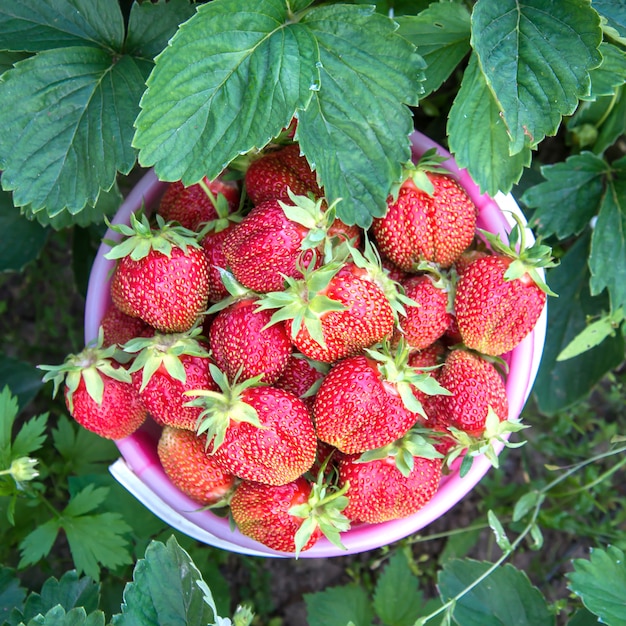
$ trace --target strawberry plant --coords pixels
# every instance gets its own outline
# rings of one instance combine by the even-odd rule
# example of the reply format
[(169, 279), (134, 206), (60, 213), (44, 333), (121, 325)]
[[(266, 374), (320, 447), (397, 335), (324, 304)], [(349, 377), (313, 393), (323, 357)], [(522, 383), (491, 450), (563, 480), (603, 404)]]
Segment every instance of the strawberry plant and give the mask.
[[(349, 585), (306, 596), (310, 624), (484, 623), (484, 614), (510, 624), (513, 601), (528, 608), (520, 623), (625, 623), (619, 583), (623, 580), (623, 516), (618, 512), (620, 475), (624, 476), (623, 415), (606, 407), (622, 403), (626, 293), (626, 144), (626, 10), (621, 0), (381, 0), (377, 2), (296, 0), (0, 0), (0, 227), (0, 312), (1, 464), (2, 561), (22, 575), (37, 568), (56, 577), (28, 597), (8, 569), (0, 577), (0, 623), (51, 623), (62, 618), (56, 600), (73, 619), (99, 621), (94, 586), (80, 578), (83, 572), (120, 590), (131, 564), (165, 527), (128, 496), (103, 468), (118, 456), (115, 446), (75, 427), (65, 415), (101, 397), (103, 371), (84, 359), (71, 363), (69, 403), (56, 398), (36, 365), (82, 354), (82, 307), (92, 260), (108, 221), (147, 167), (171, 187), (157, 211), (162, 224), (179, 221), (171, 242), (137, 243), (133, 262), (149, 256), (176, 262), (182, 230), (200, 235), (180, 249), (193, 251), (201, 285), (165, 304), (167, 314), (180, 304), (194, 311), (177, 313), (157, 329), (113, 307), (103, 329), (108, 371), (126, 385), (126, 405), (157, 383), (191, 391), (214, 384), (196, 375), (210, 357), (190, 329), (198, 314), (232, 296), (234, 279), (257, 292), (245, 304), (211, 312), (222, 320), (235, 313), (256, 322), (259, 336), (280, 334), (283, 344), (272, 379), (285, 397), (301, 396), (297, 414), (309, 415), (334, 359), (324, 357), (348, 337), (353, 343), (340, 355), (359, 359), (398, 322), (412, 325), (411, 298), (438, 301), (438, 314), (426, 342), (463, 343), (486, 356), (480, 364), (499, 388), (503, 333), (523, 335), (547, 300), (548, 328), (541, 366), (525, 414), (527, 445), (497, 457), (493, 449), (519, 427), (506, 420), (499, 391), (469, 428), (447, 394), (409, 393), (423, 413), (450, 413), (430, 430), (448, 433), (427, 448), (449, 457), (486, 455), (501, 468), (479, 485), (478, 526), (488, 526), (501, 556), (465, 558), (477, 534), (445, 528), (446, 550), (427, 580), (418, 559), (419, 536), (374, 555)], [(439, 196), (458, 193), (441, 182), (438, 158), (412, 165), (410, 134), (415, 128), (445, 147), (485, 194), (513, 194), (540, 241), (526, 247), (514, 231), (510, 249), (488, 239), (470, 251), (474, 225), (463, 228), (451, 205), (442, 224), (432, 209)], [(569, 569), (558, 599), (541, 597), (536, 574), (514, 560), (526, 543), (551, 560), (540, 531), (580, 538), (586, 553), (562, 560)], [(363, 345), (348, 314), (353, 301), (332, 299), (333, 292), (357, 288), (376, 294), (380, 318)], [(365, 463), (396, 471), (424, 453), (422, 435), (406, 429)], [(265, 371), (250, 343), (219, 359), (223, 389), (245, 382)], [(256, 246), (234, 234), (247, 206), (268, 204), (263, 215), (279, 215), (283, 225)], [(247, 614), (212, 608), (208, 587), (193, 573), (193, 611), (183, 622), (246, 623)], [(434, 347), (432, 354), (410, 354), (408, 364), (434, 385), (464, 387)], [(348, 241), (364, 250), (366, 230), (383, 256), (380, 266), (402, 286), (395, 302), (368, 259), (340, 257)], [(165, 549), (172, 565), (160, 580), (189, 561), (173, 544), (152, 544), (136, 568), (137, 581), (150, 574), (150, 561)], [(473, 297), (488, 274), (495, 293), (514, 291), (529, 300), (525, 310)], [(132, 620), (133, 602), (143, 601), (141, 583), (129, 583), (117, 624)], [(271, 243), (288, 231), (284, 266), (263, 258)], [(503, 479), (518, 453), (524, 464), (521, 485)], [(196, 416), (207, 408), (200, 393), (177, 409)], [(315, 506), (299, 498), (302, 525), (313, 526)], [(84, 611), (59, 601), (70, 586), (80, 596)], [(571, 466), (557, 478), (536, 469)], [(222, 338), (238, 332), (230, 319), (219, 332)], [(297, 487), (322, 498), (314, 481)], [(288, 274), (294, 298), (285, 296), (282, 274)], [(405, 272), (418, 272), (427, 297)], [(186, 346), (160, 341), (173, 331)], [(423, 231), (406, 217), (421, 211)], [(274, 286), (253, 264), (274, 272)], [(422, 319), (409, 335), (419, 344)], [(262, 607), (265, 586), (251, 592)], [(386, 367), (371, 354), (371, 371)], [(289, 337), (300, 337), (296, 351), (286, 345)], [(230, 263), (234, 278), (216, 270)], [(434, 603), (424, 610), (420, 592)], [(155, 236), (143, 222), (143, 239)], [(555, 262), (537, 253), (551, 249)], [(325, 327), (338, 335), (325, 342)], [(539, 282), (533, 265), (546, 270)]]

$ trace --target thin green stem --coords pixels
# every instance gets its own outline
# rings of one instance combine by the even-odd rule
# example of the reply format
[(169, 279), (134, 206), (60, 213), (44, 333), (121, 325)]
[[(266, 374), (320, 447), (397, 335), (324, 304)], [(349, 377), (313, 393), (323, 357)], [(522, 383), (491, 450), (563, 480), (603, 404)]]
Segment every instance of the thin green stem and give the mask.
[[(572, 466), (538, 491), (539, 496), (533, 509), (530, 520), (515, 540), (511, 544), (509, 549), (505, 550), (499, 559), (495, 562), (480, 576), (456, 595), (430, 614), (417, 620), (413, 626), (421, 626), (433, 618), (453, 608), (459, 600), (481, 583), (509, 558), (535, 526), (545, 495), (568, 477), (586, 466), (612, 456), (626, 452), (626, 445), (594, 456)], [(622, 460), (620, 464), (626, 462)]]

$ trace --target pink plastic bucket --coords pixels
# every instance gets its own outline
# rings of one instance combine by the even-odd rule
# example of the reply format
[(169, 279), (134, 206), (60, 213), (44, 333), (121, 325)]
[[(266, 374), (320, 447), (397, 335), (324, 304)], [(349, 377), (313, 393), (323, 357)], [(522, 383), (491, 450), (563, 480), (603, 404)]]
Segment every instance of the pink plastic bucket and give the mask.
[[(130, 437), (116, 441), (122, 457), (109, 468), (115, 478), (151, 511), (173, 527), (202, 542), (234, 552), (250, 555), (288, 557), (293, 555), (276, 552), (244, 536), (237, 530), (232, 530), (228, 520), (209, 511), (200, 511), (197, 504), (174, 487), (164, 472), (157, 456), (158, 426), (152, 422)], [(340, 550), (323, 537), (311, 549), (301, 553), (300, 558), (322, 558), (357, 553), (375, 549), (417, 532), (444, 514), (473, 489), (492, 466), (485, 457), (477, 457), (467, 475), (461, 478), (457, 471), (444, 477), (437, 493), (420, 511), (410, 517), (372, 525), (357, 525), (342, 535), (342, 541), (348, 550)], [(511, 195), (499, 194), (493, 198), (482, 194), (466, 172), (458, 168), (448, 152), (416, 131), (412, 136), (414, 159), (433, 146), (448, 159), (443, 164), (467, 191), (479, 210), (478, 227), (502, 235), (510, 230), (514, 213), (524, 221), (524, 217)], [(509, 402), (509, 419), (517, 419), (530, 393), (539, 366), (545, 338), (547, 314), (545, 309), (533, 332), (505, 358), (510, 366), (506, 386)], [(85, 339), (87, 343), (97, 337), (100, 322), (110, 302), (109, 282), (114, 263), (103, 258), (110, 247), (103, 243), (100, 247), (90, 275), (85, 314)], [(130, 193), (114, 218), (112, 223), (128, 223), (130, 215), (144, 204), (149, 210), (156, 206), (167, 185), (157, 180), (153, 171), (149, 171)], [(104, 238), (115, 240), (116, 234), (109, 231)], [(532, 233), (528, 232), (528, 239), (532, 242)]]

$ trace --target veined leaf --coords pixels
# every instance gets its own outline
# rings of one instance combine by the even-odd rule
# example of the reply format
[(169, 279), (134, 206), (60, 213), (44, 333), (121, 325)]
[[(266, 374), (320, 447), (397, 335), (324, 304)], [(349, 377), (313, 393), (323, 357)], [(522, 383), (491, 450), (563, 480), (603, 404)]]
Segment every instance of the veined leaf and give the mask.
[(602, 17), (604, 21), (603, 25), (603, 29), (611, 37), (626, 45), (626, 14), (624, 10), (624, 3), (620, 0), (593, 0), (593, 7)]
[(606, 179), (611, 169), (608, 163), (601, 158), (589, 152), (569, 157), (566, 161), (541, 167), (541, 172), (546, 180), (530, 188), (523, 194), (521, 201), (529, 207), (536, 209), (532, 221), (533, 225), (542, 236), (554, 234), (561, 239), (580, 233), (588, 226), (590, 221), (597, 213), (603, 201)]
[(368, 594), (362, 586), (355, 584), (348, 585), (328, 588), (320, 592), (304, 595), (307, 614), (307, 622), (309, 626), (346, 626), (349, 622), (357, 626), (371, 626), (374, 615)]
[(306, 106), (311, 97), (311, 89), (319, 86), (318, 52), (316, 42), (307, 28), (298, 23), (290, 23), (288, 8), (283, 0), (262, 0), (242, 6), (240, 0), (215, 0), (198, 8), (196, 15), (181, 26), (166, 49), (157, 57), (155, 67), (147, 82), (148, 88), (141, 101), (142, 110), (137, 119), (134, 145), (140, 149), (140, 161), (145, 165), (154, 165), (159, 179), (172, 181), (182, 179), (185, 184), (197, 183), (204, 175), (213, 179), (239, 154), (263, 146), (290, 122), (296, 110)]
[(449, 146), (459, 166), (467, 169), (482, 191), (494, 195), (499, 191), (508, 193), (514, 184), (521, 178), (524, 168), (530, 164), (532, 155), (530, 149), (526, 147), (514, 155), (509, 155), (510, 140), (497, 103), (487, 85), (478, 63), (476, 55), (473, 54), (464, 73), (461, 86), (450, 111), (448, 122)]
[(519, 152), (526, 146), (535, 146), (547, 135), (555, 135), (563, 115), (573, 114), (579, 98), (589, 94), (590, 86), (589, 71), (600, 64), (602, 58), (598, 50), (602, 37), (598, 15), (591, 7), (589, 0), (504, 0), (496, 2), (492, 0), (478, 0), (472, 13), (472, 45), (478, 55), (483, 73), (498, 102), (511, 136), (511, 155)]
[(121, 51), (124, 37), (124, 20), (118, 3), (107, 0), (18, 0), (0, 0), (0, 48), (12, 51), (28, 51), (33, 52), (62, 47), (91, 45), (111, 50)]
[(411, 114), (406, 104), (417, 104), (424, 64), (412, 45), (398, 35), (394, 23), (384, 16), (372, 12), (371, 7), (336, 5), (316, 8), (304, 16), (302, 23), (308, 27), (318, 42), (321, 66), (319, 88), (304, 111), (298, 113), (296, 136), (311, 165), (316, 168), (329, 202), (341, 198), (336, 215), (345, 222), (366, 228), (370, 226), (373, 216), (382, 216), (386, 210), (386, 200), (392, 183), (400, 178), (402, 164), (410, 159), (409, 135), (413, 127)]
[(129, 16), (128, 33), (125, 43), (124, 49), (126, 53), (152, 61), (165, 47), (180, 25), (195, 13), (195, 5), (188, 0), (158, 0), (158, 2), (133, 2)]
[(609, 183), (609, 188), (604, 196), (593, 232), (589, 260), (589, 268), (591, 272), (590, 289), (592, 295), (597, 295), (606, 288), (609, 294), (611, 303), (611, 311), (626, 306), (626, 157), (614, 164), (616, 171)]
[(47, 437), (46, 431), (47, 421), (49, 416), (48, 412), (31, 418), (26, 422), (22, 424), (13, 441), (11, 451), (14, 458), (30, 456), (42, 447)]
[(606, 550), (600, 549), (591, 549), (589, 560), (583, 559), (574, 559), (572, 563), (574, 567), (574, 571), (565, 575), (569, 580), (568, 586), (576, 595), (580, 596), (585, 606), (600, 618), (601, 623), (617, 625), (626, 623), (626, 602), (623, 591), (626, 587), (626, 566), (624, 552), (613, 546), (608, 546)]
[[(532, 585), (525, 573), (509, 564), (505, 564), (456, 602), (454, 613), (454, 621), (465, 626), (501, 626), (505, 624), (520, 626), (554, 626), (555, 619), (540, 591)], [(442, 597), (446, 600), (453, 597), (487, 571), (491, 564), (470, 559), (457, 559), (446, 563), (440, 573), (438, 584)]]
[(113, 626), (133, 626), (139, 624), (204, 624), (215, 623), (215, 615), (205, 600), (203, 590), (197, 583), (203, 581), (202, 576), (187, 552), (183, 550), (172, 535), (165, 546), (162, 542), (152, 541), (146, 550), (144, 559), (139, 560), (134, 568), (133, 582), (128, 584), (125, 588), (121, 614), (113, 616)]
[(46, 208), (51, 218), (65, 209), (76, 214), (87, 204), (95, 205), (101, 191), (110, 189), (114, 184), (117, 171), (128, 173), (135, 163), (135, 153), (130, 144), (140, 96), (144, 86), (142, 73), (130, 56), (114, 58), (105, 50), (88, 47), (70, 47), (42, 52), (19, 63), (0, 78), (0, 110), (10, 110), (14, 113), (6, 118), (0, 138), (0, 164), (3, 189), (12, 191), (15, 206), (30, 205), (33, 212)]
[(426, 9), (415, 16), (409, 15), (395, 18), (399, 25), (399, 33), (413, 43), (426, 63), (425, 79), (422, 85), (424, 90), (422, 99), (440, 87), (470, 50), (470, 40), (471, 28), (470, 15), (466, 8), (460, 3), (449, 2), (447, 3), (433, 3)]
[(591, 79), (591, 92), (587, 99), (594, 99), (601, 96), (610, 96), (614, 94), (617, 88), (626, 82), (626, 52), (616, 46), (609, 43), (601, 43), (600, 50), (603, 58), (600, 66), (591, 71), (590, 75)]
[(56, 605), (43, 615), (38, 615), (27, 623), (26, 626), (105, 626), (105, 613), (99, 610), (87, 614), (83, 607), (77, 607), (67, 611), (60, 605)]
[(36, 563), (47, 556), (52, 548), (57, 536), (60, 527), (57, 519), (52, 519), (42, 524), (41, 524), (21, 541), (19, 547), (21, 558), (18, 567), (22, 568)]

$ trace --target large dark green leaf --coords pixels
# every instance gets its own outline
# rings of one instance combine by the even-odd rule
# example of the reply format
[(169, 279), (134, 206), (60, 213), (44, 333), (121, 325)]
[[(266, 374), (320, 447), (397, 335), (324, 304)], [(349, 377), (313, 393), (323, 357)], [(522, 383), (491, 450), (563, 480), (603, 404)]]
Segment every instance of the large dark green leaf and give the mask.
[(478, 63), (476, 55), (472, 55), (463, 76), (462, 83), (449, 114), (448, 126), (449, 146), (460, 167), (467, 168), (473, 179), (484, 192), (494, 195), (499, 191), (508, 192), (521, 178), (524, 168), (531, 163), (531, 150), (526, 147), (514, 155), (510, 155), (510, 140), (497, 103), (487, 85)]
[(424, 97), (438, 89), (454, 70), (470, 50), (470, 36), (471, 32), (470, 15), (465, 6), (459, 3), (448, 2), (446, 3), (434, 3), (416, 16), (406, 16), (395, 18), (400, 26), (399, 32), (416, 46), (418, 52), (426, 62), (425, 79), (423, 83)]
[(88, 204), (94, 206), (102, 190), (108, 190), (113, 186), (117, 171), (128, 173), (135, 163), (135, 152), (130, 145), (133, 132), (133, 125), (144, 84), (141, 71), (130, 56), (115, 58), (105, 50), (89, 47), (70, 47), (42, 52), (17, 64), (14, 69), (4, 73), (0, 80), (0, 110), (12, 110), (14, 114), (5, 117), (3, 131), (0, 135), (0, 165), (4, 190), (13, 190), (13, 201), (18, 206), (30, 205), (34, 213), (45, 208), (51, 217), (65, 210), (75, 214)]
[(626, 43), (626, 13), (623, 0), (593, 0), (593, 7), (606, 21), (604, 27), (611, 37), (618, 39), (622, 43)]
[(606, 178), (611, 169), (607, 162), (591, 153), (586, 153), (572, 156), (563, 162), (542, 167), (541, 172), (546, 180), (526, 190), (521, 199), (528, 207), (536, 209), (531, 223), (543, 237), (554, 234), (562, 239), (581, 232), (588, 226), (590, 221), (598, 212), (604, 198)]
[(306, 106), (312, 95), (312, 88), (319, 87), (318, 51), (316, 43), (309, 30), (300, 23), (288, 24), (289, 16), (286, 4), (280, 0), (262, 0), (248, 4), (244, 11), (239, 0), (218, 0), (201, 6), (193, 17), (180, 27), (170, 44), (157, 59), (142, 101), (134, 143), (140, 150), (140, 160), (145, 166), (154, 164), (158, 176), (165, 181), (181, 179), (186, 183), (195, 183), (204, 176), (215, 177), (239, 154), (264, 145), (289, 123), (296, 110)]
[(626, 52), (616, 46), (609, 43), (602, 43), (600, 49), (603, 59), (601, 65), (590, 73), (592, 86), (590, 97), (595, 98), (601, 96), (609, 96), (613, 95), (617, 88), (623, 84), (626, 80)]
[[(456, 604), (454, 611), (454, 620), (462, 626), (552, 626), (556, 623), (554, 616), (549, 609), (545, 599), (536, 587), (531, 584), (526, 574), (509, 564), (502, 566), (460, 599)], [(438, 584), (442, 597), (447, 600), (455, 596), (487, 571), (491, 564), (467, 559), (449, 561), (440, 572)]]
[(305, 16), (302, 23), (308, 27), (318, 43), (320, 56), (320, 83), (306, 109), (298, 114), (299, 121), (296, 135), (304, 153), (315, 167), (329, 200), (342, 199), (336, 214), (346, 223), (369, 227), (373, 216), (382, 216), (386, 210), (386, 202), (391, 184), (400, 178), (402, 164), (410, 159), (409, 135), (413, 127), (410, 110), (403, 103), (417, 104), (423, 62), (409, 43), (398, 35), (391, 21), (368, 8), (340, 6), (319, 7)]
[(355, 584), (328, 588), (323, 591), (312, 594), (305, 594), (304, 598), (306, 605), (308, 626), (345, 626), (351, 622), (355, 626), (371, 626), (374, 616), (368, 595), (364, 588)]
[(0, 249), (0, 272), (12, 270), (20, 271), (29, 263), (38, 257), (46, 241), (49, 231), (36, 222), (30, 221), (21, 215), (19, 209), (15, 208), (12, 202), (10, 194), (0, 191), (0, 230), (4, 243)]
[(116, 626), (142, 626), (146, 624), (165, 624), (176, 626), (213, 623), (215, 619), (211, 608), (205, 601), (203, 591), (197, 582), (202, 581), (202, 576), (189, 556), (172, 537), (165, 546), (162, 542), (153, 541), (147, 548), (144, 559), (139, 560), (134, 568), (133, 582), (126, 585), (121, 614), (114, 616), (112, 623)]
[(589, 560), (583, 559), (576, 559), (572, 561), (574, 571), (566, 575), (569, 581), (568, 586), (576, 595), (580, 596), (585, 606), (600, 618), (601, 623), (613, 626), (620, 626), (626, 623), (626, 596), (623, 592), (626, 588), (626, 563), (623, 551), (613, 546), (609, 546), (606, 550), (600, 549), (592, 549)]
[(12, 393), (17, 397), (20, 408), (24, 408), (37, 394), (43, 385), (42, 380), (42, 372), (32, 365), (0, 352), (0, 391), (7, 385)]
[(80, 46), (91, 45), (121, 51), (124, 35), (123, 17), (118, 3), (108, 0), (0, 0), (0, 48), (13, 51), (38, 51), (74, 45)]
[(589, 236), (582, 236), (561, 260), (560, 265), (548, 272), (547, 277), (551, 288), (559, 294), (559, 298), (551, 298), (548, 304), (548, 329), (542, 359), (533, 391), (536, 396), (540, 410), (547, 414), (552, 414), (573, 404), (583, 398), (607, 372), (618, 366), (624, 358), (624, 341), (621, 333), (608, 338), (600, 345), (574, 358), (563, 361), (556, 360), (561, 351), (587, 326), (587, 316), (593, 317), (609, 309), (608, 299), (605, 295), (592, 297), (589, 292), (589, 272), (588, 268)]
[(546, 136), (555, 134), (563, 116), (573, 113), (580, 97), (588, 95), (590, 90), (589, 71), (600, 64), (602, 58), (598, 50), (602, 37), (598, 15), (591, 7), (589, 0), (492, 0), (478, 0), (472, 13), (472, 44), (479, 57), (481, 67), (501, 109), (512, 139), (511, 153), (515, 154), (528, 145), (534, 146)]
[(26, 596), (26, 590), (20, 586), (20, 581), (16, 576), (14, 570), (3, 566), (0, 570), (0, 624), (3, 624), (8, 618), (13, 609), (21, 610)]

